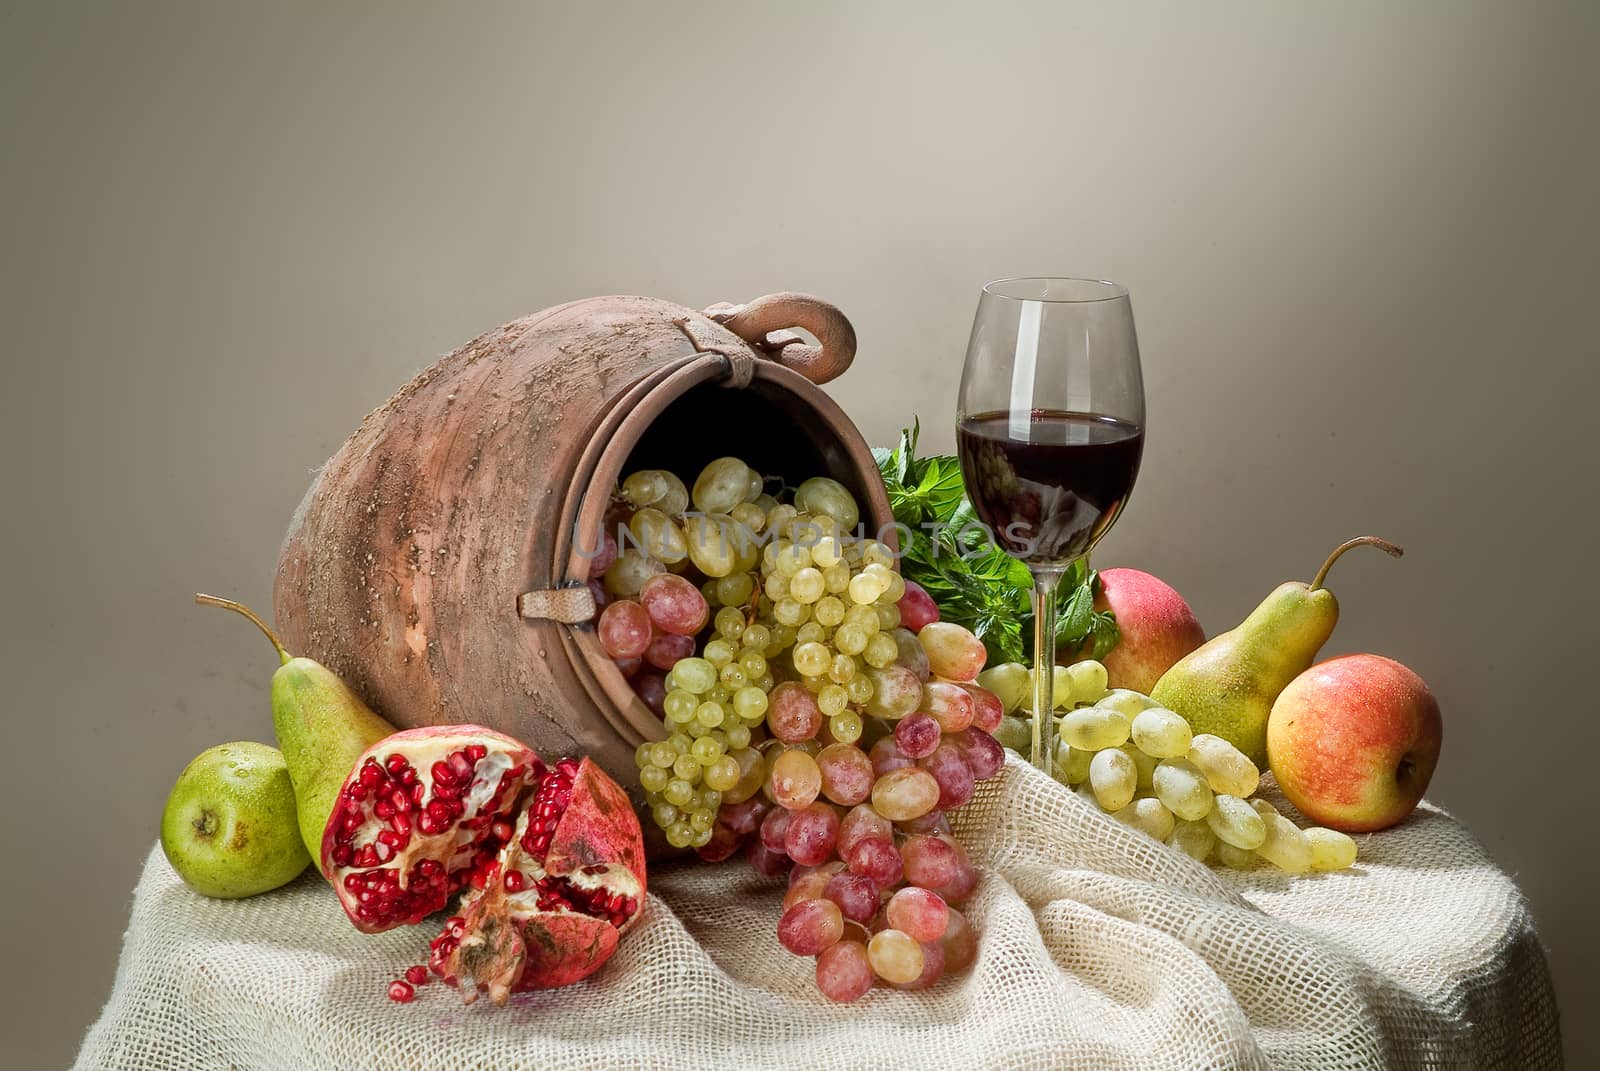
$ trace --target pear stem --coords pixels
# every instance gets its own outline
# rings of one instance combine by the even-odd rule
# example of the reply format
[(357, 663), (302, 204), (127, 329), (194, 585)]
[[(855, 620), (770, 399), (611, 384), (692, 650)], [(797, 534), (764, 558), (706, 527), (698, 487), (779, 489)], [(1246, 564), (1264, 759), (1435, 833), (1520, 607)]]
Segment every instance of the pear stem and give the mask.
[(219, 607), (231, 610), (247, 618), (268, 638), (278, 653), (282, 664), (287, 664), (293, 657), (285, 648), (273, 630), (253, 611), (239, 602), (207, 594), (197, 593), (194, 598), (197, 604)]
[(1396, 559), (1403, 555), (1403, 548), (1379, 537), (1363, 536), (1348, 540), (1334, 549), (1318, 571), (1309, 586), (1309, 590), (1316, 590), (1320, 588), (1334, 563), (1347, 551), (1356, 546), (1371, 545), (1378, 547)]

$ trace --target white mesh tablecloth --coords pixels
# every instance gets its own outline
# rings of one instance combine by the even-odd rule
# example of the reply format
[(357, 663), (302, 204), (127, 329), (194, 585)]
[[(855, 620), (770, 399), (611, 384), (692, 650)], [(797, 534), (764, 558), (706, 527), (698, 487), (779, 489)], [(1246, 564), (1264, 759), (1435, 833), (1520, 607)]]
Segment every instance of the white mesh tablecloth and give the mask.
[(455, 991), (429, 983), (408, 1006), (386, 1000), (386, 983), (423, 956), (432, 926), (368, 936), (353, 930), (322, 880), (310, 873), (283, 890), (244, 901), (209, 901), (181, 885), (157, 847), (139, 884), (111, 999), (86, 1038), (76, 1066), (87, 1069), (540, 1068), (1033, 1068), (1540, 1068), (1561, 1066), (1557, 1015), (1544, 956), (1523, 897), (1460, 824), (1427, 804), (1398, 829), (1364, 838), (1354, 871), (1304, 878), (1209, 869), (1121, 825), (1011, 756), (1007, 770), (964, 809), (958, 831), (986, 874), (968, 912), (982, 937), (974, 969), (920, 994), (877, 989), (853, 1006), (829, 1005), (814, 988), (812, 961), (785, 953), (774, 936), (782, 883), (758, 879), (742, 861), (657, 868), (646, 916), (599, 975), (569, 988), (464, 1006)]

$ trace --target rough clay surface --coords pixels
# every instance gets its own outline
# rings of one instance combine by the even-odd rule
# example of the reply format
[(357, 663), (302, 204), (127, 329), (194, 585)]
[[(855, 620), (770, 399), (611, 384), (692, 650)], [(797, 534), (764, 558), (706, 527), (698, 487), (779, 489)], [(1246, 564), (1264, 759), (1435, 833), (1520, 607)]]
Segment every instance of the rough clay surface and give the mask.
[[(648, 912), (602, 971), (575, 986), (462, 1007), (456, 994), (432, 984), (404, 1007), (384, 998), (386, 984), (417, 957), (421, 927), (365, 937), (348, 925), (332, 893), (313, 877), (245, 902), (209, 901), (184, 888), (155, 850), (140, 884), (112, 998), (78, 1056), (81, 1069), (304, 1069), (310, 1067), (427, 1066), (431, 1068), (877, 1068), (1200, 1069), (1559, 1068), (1557, 1015), (1544, 956), (1524, 899), (1463, 827), (1428, 804), (1395, 830), (1360, 838), (1362, 858), (1350, 872), (1295, 879), (1266, 868), (1247, 873), (1208, 869), (1122, 825), (1013, 757), (958, 816), (958, 832), (986, 872), (969, 912), (981, 939), (973, 970), (917, 994), (877, 988), (854, 1006), (831, 1005), (815, 991), (812, 961), (783, 952), (774, 933), (783, 882), (761, 880), (741, 861), (652, 871)], [(1268, 784), (1265, 794), (1293, 815)]]

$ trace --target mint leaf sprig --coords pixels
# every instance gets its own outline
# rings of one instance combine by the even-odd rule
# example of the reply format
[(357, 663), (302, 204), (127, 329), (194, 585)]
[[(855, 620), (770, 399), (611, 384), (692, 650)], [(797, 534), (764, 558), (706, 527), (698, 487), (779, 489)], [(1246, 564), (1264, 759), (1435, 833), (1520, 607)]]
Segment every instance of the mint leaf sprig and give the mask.
[[(895, 519), (911, 537), (902, 549), (901, 574), (924, 587), (938, 604), (943, 618), (965, 625), (984, 641), (991, 664), (1031, 661), (1033, 614), (1031, 604), (1032, 578), (1027, 568), (987, 538), (965, 493), (958, 458), (949, 455), (915, 456), (921, 423), (915, 419), (912, 428), (902, 430), (897, 447), (873, 449)], [(1092, 640), (1094, 658), (1104, 657), (1120, 638), (1113, 614), (1092, 608), (1097, 575), (1082, 562), (1077, 562), (1063, 579), (1056, 637), (1058, 652), (1073, 651)]]

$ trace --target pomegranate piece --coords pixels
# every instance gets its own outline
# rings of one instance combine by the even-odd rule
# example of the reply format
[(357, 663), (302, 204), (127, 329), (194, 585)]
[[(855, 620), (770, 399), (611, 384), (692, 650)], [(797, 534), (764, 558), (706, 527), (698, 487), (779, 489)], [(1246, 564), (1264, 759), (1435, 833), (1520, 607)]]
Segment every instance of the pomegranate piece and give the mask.
[(443, 908), (453, 894), (466, 889), (457, 912), (431, 944), (430, 969), (473, 1001), (481, 990), (503, 1004), (513, 992), (564, 985), (589, 975), (607, 960), (641, 909), (647, 885), (642, 831), (624, 790), (589, 760), (562, 759), (551, 768), (515, 739), (478, 726), (440, 726), (404, 731), (381, 741), (358, 760), (324, 833), (323, 866), (353, 923), (367, 933), (415, 922)]

